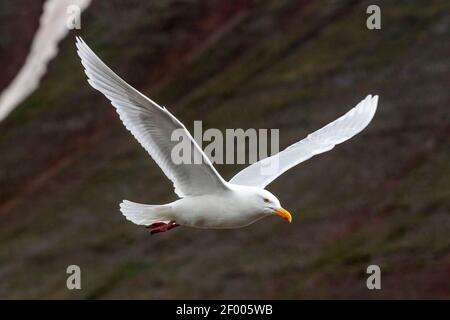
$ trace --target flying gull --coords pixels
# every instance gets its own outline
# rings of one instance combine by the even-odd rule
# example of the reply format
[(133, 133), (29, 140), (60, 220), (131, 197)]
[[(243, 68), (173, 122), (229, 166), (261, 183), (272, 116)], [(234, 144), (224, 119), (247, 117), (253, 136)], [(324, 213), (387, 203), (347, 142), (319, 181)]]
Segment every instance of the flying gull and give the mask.
[[(182, 123), (164, 107), (161, 107), (128, 84), (103, 63), (81, 38), (77, 37), (76, 45), (90, 85), (105, 95), (111, 102), (126, 127), (149, 154), (173, 183), (175, 192), (181, 198), (171, 203), (160, 205), (147, 205), (124, 200), (120, 205), (120, 210), (127, 219), (136, 224), (146, 226), (152, 234), (169, 230), (177, 226), (184, 226), (208, 229), (220, 229), (245, 227), (267, 216), (277, 215), (290, 222), (292, 218), (291, 214), (280, 206), (280, 202), (275, 196), (264, 188), (275, 179), (289, 169), (317, 154), (331, 150), (334, 146), (347, 140), (363, 130), (371, 121), (377, 108), (378, 96), (369, 95), (344, 115), (275, 155), (254, 163), (240, 171), (228, 182), (222, 178)], [(171, 135), (174, 130), (181, 131), (185, 141), (190, 141), (193, 156), (203, 161), (191, 163), (175, 164), (171, 158), (171, 151), (177, 142), (171, 140)], [(261, 169), (276, 161), (277, 170), (268, 174)]]

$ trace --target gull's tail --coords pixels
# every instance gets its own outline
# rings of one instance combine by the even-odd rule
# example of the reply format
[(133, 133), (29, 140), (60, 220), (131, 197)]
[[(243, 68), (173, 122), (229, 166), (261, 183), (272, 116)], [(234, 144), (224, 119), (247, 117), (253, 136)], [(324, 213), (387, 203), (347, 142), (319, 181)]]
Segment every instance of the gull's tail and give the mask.
[(172, 219), (172, 209), (170, 204), (162, 205), (149, 205), (132, 202), (124, 199), (120, 205), (120, 210), (126, 219), (138, 225), (149, 225), (160, 222), (169, 223)]

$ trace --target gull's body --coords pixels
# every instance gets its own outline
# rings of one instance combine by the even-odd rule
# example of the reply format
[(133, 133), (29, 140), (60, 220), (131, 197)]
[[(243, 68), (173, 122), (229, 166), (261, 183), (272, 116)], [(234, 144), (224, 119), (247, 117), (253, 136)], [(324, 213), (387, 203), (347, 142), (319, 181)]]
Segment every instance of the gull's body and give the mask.
[[(152, 221), (148, 221), (149, 213), (154, 210), (160, 211), (164, 216), (163, 218), (169, 221), (174, 221), (178, 224), (191, 227), (213, 229), (238, 228), (247, 226), (267, 215), (271, 215), (272, 211), (261, 214), (258, 202), (248, 201), (254, 193), (258, 191), (258, 188), (228, 184), (230, 189), (224, 192), (201, 195), (197, 196), (185, 197), (171, 203), (161, 206), (147, 206), (148, 211), (144, 208), (140, 208), (137, 214), (130, 217), (132, 221), (138, 224), (148, 225)], [(129, 205), (131, 210), (135, 203), (125, 201), (121, 205), (122, 210), (126, 210)]]
[[(168, 204), (158, 205), (146, 205), (125, 200), (121, 203), (120, 208), (125, 217), (136, 224), (150, 227), (152, 233), (166, 231), (178, 225), (200, 228), (220, 229), (245, 227), (264, 217), (275, 214), (290, 222), (292, 218), (289, 212), (282, 208), (278, 199), (264, 188), (271, 182), (287, 170), (317, 154), (331, 150), (334, 146), (349, 139), (364, 129), (372, 119), (377, 108), (378, 97), (369, 95), (355, 107), (341, 117), (277, 154), (249, 166), (237, 174), (228, 183), (222, 178), (181, 122), (167, 110), (143, 95), (124, 81), (103, 63), (81, 39), (77, 38), (78, 53), (80, 57), (90, 84), (105, 95), (116, 109), (125, 126), (153, 158), (174, 185), (175, 192), (181, 199)], [(171, 136), (174, 130), (180, 130), (184, 138), (191, 143), (192, 157), (203, 161), (192, 161), (192, 164), (175, 164), (171, 158), (171, 152), (177, 141), (171, 141)], [(268, 173), (266, 169), (274, 164), (277, 169)]]

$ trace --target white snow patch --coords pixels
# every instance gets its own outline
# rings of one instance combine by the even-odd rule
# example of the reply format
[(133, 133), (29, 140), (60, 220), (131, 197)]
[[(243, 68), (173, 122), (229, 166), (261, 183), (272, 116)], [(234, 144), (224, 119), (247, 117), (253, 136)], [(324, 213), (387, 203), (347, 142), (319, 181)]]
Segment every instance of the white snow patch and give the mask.
[(38, 88), (41, 79), (46, 72), (49, 61), (56, 56), (58, 49), (58, 43), (68, 34), (69, 30), (66, 24), (67, 20), (70, 16), (67, 12), (67, 8), (72, 5), (78, 5), (81, 11), (89, 6), (91, 0), (47, 0), (44, 4), (43, 12), (40, 18), (40, 24), (33, 39), (30, 51), (24, 64), (11, 83), (5, 88), (0, 96), (0, 122), (18, 105), (35, 90)]

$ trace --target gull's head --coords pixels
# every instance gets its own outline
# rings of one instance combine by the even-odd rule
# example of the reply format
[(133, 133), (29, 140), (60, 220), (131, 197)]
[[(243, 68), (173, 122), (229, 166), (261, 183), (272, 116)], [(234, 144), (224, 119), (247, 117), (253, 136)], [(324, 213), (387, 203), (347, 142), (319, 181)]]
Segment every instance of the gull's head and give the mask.
[(268, 215), (272, 214), (277, 215), (287, 221), (292, 222), (292, 216), (288, 211), (281, 207), (280, 201), (271, 193), (269, 191), (262, 189), (258, 189), (260, 190), (255, 190), (255, 198), (254, 200), (258, 209)]

